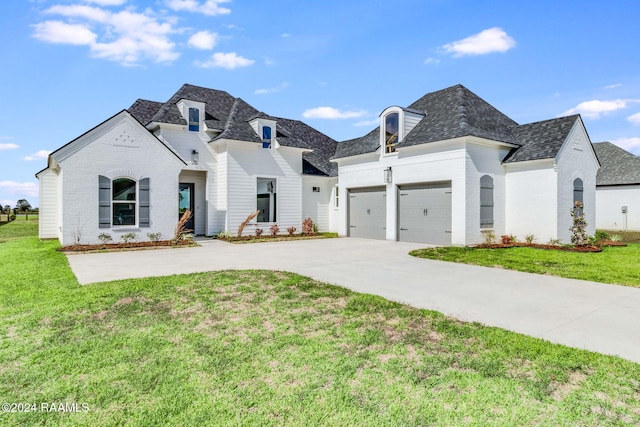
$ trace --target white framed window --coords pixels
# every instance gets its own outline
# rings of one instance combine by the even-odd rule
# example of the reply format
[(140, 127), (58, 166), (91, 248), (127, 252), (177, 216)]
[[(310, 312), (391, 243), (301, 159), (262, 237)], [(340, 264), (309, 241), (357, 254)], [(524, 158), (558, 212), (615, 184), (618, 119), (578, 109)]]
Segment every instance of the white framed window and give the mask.
[(388, 154), (396, 152), (396, 146), (398, 142), (399, 138), (399, 133), (400, 117), (399, 113), (395, 112), (391, 112), (385, 116), (383, 124), (384, 128), (383, 132), (384, 138), (384, 153)]
[(583, 180), (579, 178), (575, 178), (573, 182), (573, 199), (574, 205), (573, 207), (577, 214), (581, 216), (583, 215), (584, 203), (584, 187)]
[(483, 175), (480, 180), (480, 228), (494, 228), (494, 189), (493, 178), (488, 175)]
[(99, 178), (98, 195), (99, 201), (99, 228), (124, 227), (150, 227), (150, 178), (145, 178), (138, 181), (134, 179), (126, 177), (121, 177), (113, 179), (100, 175)]
[(262, 142), (263, 148), (268, 149), (272, 148), (272, 128), (269, 126), (263, 126), (262, 129)]
[(189, 109), (188, 107), (188, 130), (194, 132), (199, 132), (200, 130), (200, 110), (197, 108), (190, 107)]
[(339, 208), (339, 187), (337, 186), (335, 186), (334, 207), (336, 208)]
[(277, 180), (274, 178), (262, 178), (258, 177), (256, 184), (256, 208), (259, 212), (257, 218), (257, 222), (277, 222)]
[(137, 182), (128, 178), (119, 178), (112, 181), (112, 226), (135, 226), (137, 222), (136, 214), (137, 208)]

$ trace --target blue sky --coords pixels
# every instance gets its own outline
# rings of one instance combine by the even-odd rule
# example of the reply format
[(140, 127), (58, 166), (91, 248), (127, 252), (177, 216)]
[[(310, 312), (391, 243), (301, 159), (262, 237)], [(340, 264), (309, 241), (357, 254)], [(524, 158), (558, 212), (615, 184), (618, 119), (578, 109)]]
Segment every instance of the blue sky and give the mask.
[(428, 0), (363, 1), (123, 0), (14, 0), (4, 2), (0, 19), (0, 97), (3, 101), (0, 117), (0, 204), (14, 206), (19, 197), (28, 199), (34, 207), (38, 205), (36, 172), (46, 167), (46, 155), (141, 98), (165, 102), (184, 82), (224, 90), (270, 115), (300, 119), (339, 141), (360, 136), (374, 128), (378, 114), (389, 105), (406, 106), (424, 94), (460, 83), (521, 124), (581, 112), (592, 142), (610, 141), (640, 155), (640, 3), (635, 0), (598, 1)]

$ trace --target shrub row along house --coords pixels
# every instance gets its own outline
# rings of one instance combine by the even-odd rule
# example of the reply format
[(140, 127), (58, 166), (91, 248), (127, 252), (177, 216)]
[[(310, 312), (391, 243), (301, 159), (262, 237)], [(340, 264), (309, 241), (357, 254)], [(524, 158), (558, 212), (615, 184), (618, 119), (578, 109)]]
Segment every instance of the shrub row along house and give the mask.
[[(63, 245), (99, 242), (98, 235), (108, 233), (117, 241), (122, 234), (134, 232), (141, 241), (148, 234), (160, 233), (168, 239), (172, 234), (181, 211), (188, 208), (195, 214), (189, 226), (196, 234), (209, 236), (224, 231), (233, 232), (250, 213), (258, 210), (257, 225), (264, 230), (277, 223), (282, 231), (295, 226), (299, 231), (304, 218), (311, 217), (322, 231), (337, 231), (339, 235), (449, 245), (465, 245), (484, 241), (483, 233), (534, 235), (540, 240), (557, 239), (569, 242), (570, 212), (575, 200), (583, 201), (586, 218), (595, 218), (597, 159), (582, 120), (577, 114), (521, 126), (461, 85), (430, 93), (407, 107), (391, 106), (380, 113), (380, 126), (364, 136), (340, 143), (299, 121), (270, 116), (223, 91), (184, 84), (167, 102), (140, 100), (49, 155), (48, 166), (37, 174), (40, 184), (40, 238), (58, 238)], [(589, 234), (594, 234), (594, 223), (589, 223)]]

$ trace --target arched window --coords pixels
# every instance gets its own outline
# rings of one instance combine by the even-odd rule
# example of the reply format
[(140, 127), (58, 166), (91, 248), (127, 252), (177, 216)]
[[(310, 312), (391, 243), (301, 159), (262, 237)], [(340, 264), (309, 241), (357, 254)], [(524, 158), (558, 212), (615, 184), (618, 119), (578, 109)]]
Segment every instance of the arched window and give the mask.
[(480, 180), (480, 228), (494, 228), (494, 191), (493, 178), (488, 175), (483, 175)]
[(106, 176), (99, 175), (99, 228), (108, 228), (122, 226), (150, 227), (150, 178), (143, 178), (138, 181), (128, 178), (117, 178), (113, 180)]
[(582, 215), (584, 205), (583, 194), (584, 191), (583, 186), (583, 182), (581, 178), (576, 178), (573, 182), (573, 197), (574, 207), (579, 215)]
[(398, 141), (399, 133), (399, 114), (394, 112), (389, 114), (385, 116), (384, 125), (385, 151), (386, 154), (395, 152)]

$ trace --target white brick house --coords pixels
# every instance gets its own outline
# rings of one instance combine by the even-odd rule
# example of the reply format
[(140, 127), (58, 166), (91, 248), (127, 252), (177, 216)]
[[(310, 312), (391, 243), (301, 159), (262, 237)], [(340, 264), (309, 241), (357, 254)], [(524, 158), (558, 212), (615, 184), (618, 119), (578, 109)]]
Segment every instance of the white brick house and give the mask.
[(602, 166), (597, 175), (596, 196), (597, 215), (596, 226), (600, 229), (616, 231), (640, 231), (640, 158), (629, 152), (609, 142), (602, 142), (593, 144)]
[(109, 234), (116, 243), (124, 233), (135, 233), (138, 241), (149, 240), (149, 233), (161, 233), (163, 239), (171, 238), (181, 211), (189, 207), (194, 214), (189, 226), (197, 235), (211, 235), (227, 230), (234, 232), (246, 216), (258, 209), (257, 225), (267, 233), (271, 224), (278, 224), (283, 233), (291, 225), (301, 231), (302, 218), (311, 217), (322, 231), (330, 228), (330, 205), (337, 178), (337, 168), (327, 160), (335, 151), (337, 142), (299, 121), (268, 116), (225, 92), (185, 84), (165, 103), (141, 100), (51, 154), (46, 168), (37, 174), (40, 182), (40, 238), (58, 238), (62, 245), (100, 243), (99, 234)]
[[(532, 233), (540, 243), (556, 238), (564, 242), (570, 242), (571, 210), (576, 199), (583, 201), (586, 219), (595, 219), (595, 181), (599, 165), (581, 119), (578, 115), (523, 125), (519, 125), (460, 84), (422, 97), (407, 108), (390, 107), (381, 112), (380, 127), (362, 137), (340, 143), (333, 159), (338, 165), (340, 199), (348, 201), (341, 205), (338, 220), (340, 234), (345, 235), (448, 245), (465, 245), (483, 242), (483, 232), (491, 231), (497, 236), (508, 234), (522, 239)], [(588, 233), (595, 233), (595, 221), (589, 221)]]
[(235, 231), (248, 214), (259, 209), (257, 224), (266, 231), (274, 223), (283, 231), (292, 226), (300, 230), (303, 218), (311, 217), (321, 230), (337, 231), (340, 235), (447, 245), (466, 245), (483, 241), (483, 232), (523, 236), (533, 233), (540, 243), (554, 238), (569, 242), (570, 210), (575, 199), (583, 200), (590, 233), (594, 233), (596, 175), (599, 165), (579, 115), (519, 125), (461, 85), (428, 94), (406, 108), (393, 106), (380, 113), (380, 126), (363, 137), (339, 143), (299, 121), (269, 116), (225, 92), (185, 84), (165, 103), (141, 100), (50, 155), (47, 168), (37, 174), (40, 181), (40, 238), (58, 238), (63, 245), (98, 242), (100, 233), (110, 234), (116, 242), (122, 234), (134, 232), (139, 240), (147, 240), (148, 233), (161, 233), (165, 239), (171, 236), (181, 210), (189, 208), (195, 213), (191, 226), (198, 235), (213, 235), (221, 231)]

